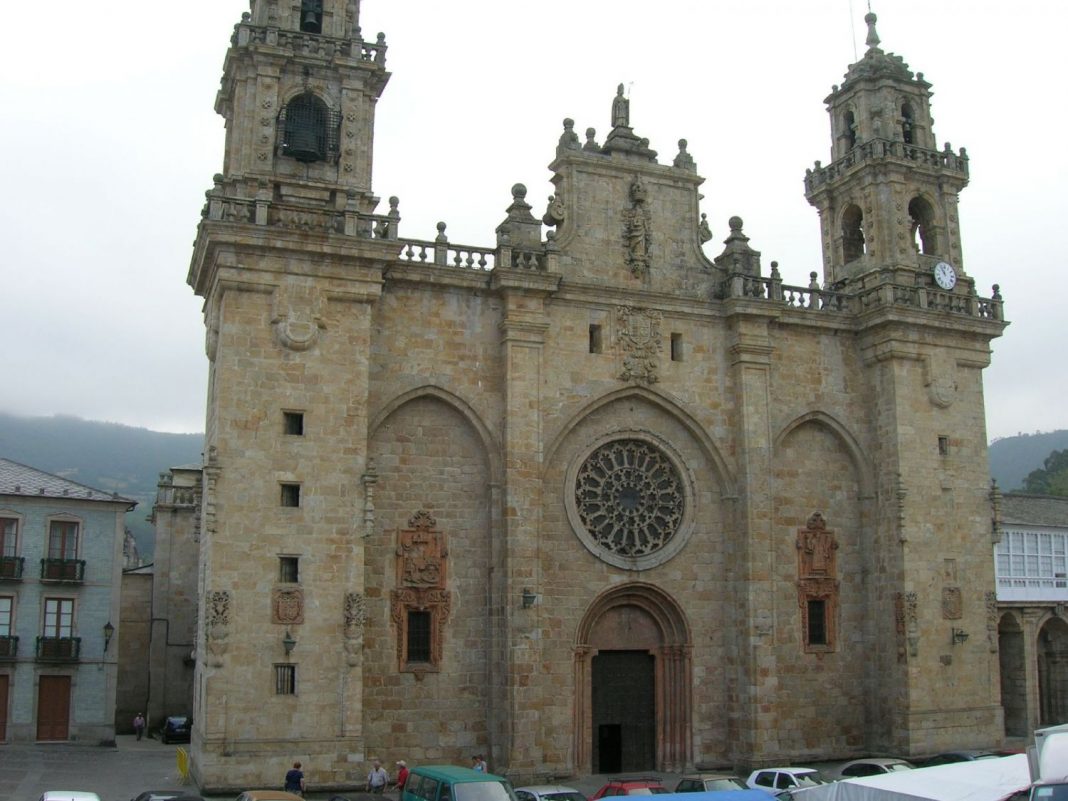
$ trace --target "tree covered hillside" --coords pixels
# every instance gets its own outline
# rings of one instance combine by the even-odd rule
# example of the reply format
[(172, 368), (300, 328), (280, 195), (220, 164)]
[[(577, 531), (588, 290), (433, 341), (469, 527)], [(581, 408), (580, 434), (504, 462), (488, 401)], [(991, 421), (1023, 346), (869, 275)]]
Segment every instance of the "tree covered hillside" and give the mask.
[(150, 513), (155, 497), (159, 473), (178, 465), (200, 464), (204, 435), (164, 433), (112, 423), (88, 421), (73, 417), (24, 417), (0, 413), (0, 456), (98, 489), (112, 491), (138, 501), (138, 506), (128, 514), (126, 524), (133, 532), (142, 556), (150, 562), (153, 550), (153, 531), (146, 518)]

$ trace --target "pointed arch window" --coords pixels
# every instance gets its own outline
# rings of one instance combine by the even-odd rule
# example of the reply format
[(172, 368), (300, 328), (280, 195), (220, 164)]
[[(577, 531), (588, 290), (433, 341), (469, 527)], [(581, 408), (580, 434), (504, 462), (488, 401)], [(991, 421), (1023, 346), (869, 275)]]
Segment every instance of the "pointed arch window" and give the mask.
[(845, 211), (842, 218), (842, 230), (843, 256), (844, 262), (848, 263), (864, 255), (866, 251), (866, 245), (863, 227), (863, 214), (859, 206), (854, 204), (849, 206)]
[(300, 30), (305, 33), (318, 34), (322, 34), (322, 0), (302, 0), (300, 15)]
[(915, 144), (914, 137), (914, 115), (910, 104), (906, 102), (902, 104), (901, 113), (901, 119), (902, 139), (905, 144)]
[(282, 130), (281, 154), (302, 162), (311, 163), (336, 158), (338, 150), (338, 130), (340, 119), (338, 113), (329, 109), (321, 99), (310, 91), (293, 98), (283, 109), (279, 117)]
[(908, 209), (911, 220), (911, 236), (917, 252), (924, 254), (932, 255), (936, 253), (937, 247), (934, 219), (934, 211), (930, 203), (923, 198), (917, 196), (910, 201)]

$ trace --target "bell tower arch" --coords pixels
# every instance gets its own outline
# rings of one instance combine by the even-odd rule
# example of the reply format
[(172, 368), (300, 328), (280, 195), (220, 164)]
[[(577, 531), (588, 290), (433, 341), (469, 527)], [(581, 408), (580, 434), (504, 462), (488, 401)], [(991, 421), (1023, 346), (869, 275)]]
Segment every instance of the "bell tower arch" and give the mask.
[(916, 284), (914, 273), (926, 274), (933, 282), (934, 266), (944, 261), (952, 266), (958, 278), (962, 277), (962, 253), (957, 210), (958, 194), (968, 183), (968, 156), (963, 148), (955, 154), (948, 143), (939, 150), (931, 115), (931, 86), (921, 73), (913, 73), (900, 56), (882, 51), (875, 27), (876, 15), (870, 12), (865, 18), (868, 28), (865, 57), (849, 67), (844, 80), (825, 100), (831, 123), (831, 163), (824, 167), (819, 161), (806, 175), (806, 197), (820, 212), (825, 283), (841, 287), (875, 271), (893, 269), (895, 278)]
[(359, 28), (359, 0), (255, 0), (234, 29), (215, 108), (226, 120), (226, 143), (222, 179), (229, 193), (236, 182), (244, 182), (262, 200), (265, 194), (288, 202), (311, 199), (334, 206), (352, 197), (364, 214), (373, 210), (371, 187), (375, 106), (391, 75), (385, 70), (386, 43), (383, 34), (368, 42)]

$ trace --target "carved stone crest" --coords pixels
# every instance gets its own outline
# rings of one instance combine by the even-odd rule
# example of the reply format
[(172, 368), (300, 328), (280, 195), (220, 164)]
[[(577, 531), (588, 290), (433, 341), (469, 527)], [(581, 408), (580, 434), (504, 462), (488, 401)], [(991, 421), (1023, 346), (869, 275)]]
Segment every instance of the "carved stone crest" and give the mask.
[(304, 605), (303, 590), (299, 588), (275, 588), (272, 593), (272, 622), (289, 625), (302, 624), (304, 620)]
[(278, 339), (283, 346), (293, 351), (306, 351), (317, 343), (320, 331), (326, 328), (322, 307), (323, 298), (313, 288), (283, 285), (276, 290), (272, 317), (271, 321)]
[(408, 522), (412, 528), (398, 531), (397, 558), (397, 586), (445, 588), (446, 580), (446, 562), (447, 550), (443, 532), (435, 531), (436, 522), (427, 511), (419, 511)]
[(662, 315), (660, 311), (621, 306), (617, 308), (618, 332), (618, 340), (623, 360), (623, 368), (619, 378), (624, 381), (632, 381), (650, 385), (658, 382), (659, 355), (663, 347), (660, 332)]
[(800, 561), (799, 574), (802, 579), (812, 579), (824, 577), (834, 577), (836, 573), (836, 552), (839, 546), (833, 534), (826, 529), (826, 523), (821, 513), (817, 512), (810, 517), (806, 527), (799, 530), (796, 543)]
[(651, 214), (646, 204), (647, 194), (640, 177), (635, 177), (630, 186), (629, 191), (631, 205), (624, 213), (624, 234), (626, 263), (635, 277), (644, 278), (648, 275), (650, 264), (651, 233), (650, 228)]
[(224, 658), (228, 648), (228, 642), (231, 600), (229, 591), (213, 591), (208, 594), (206, 601), (205, 637), (207, 642), (208, 662), (212, 667), (222, 667), (224, 663)]

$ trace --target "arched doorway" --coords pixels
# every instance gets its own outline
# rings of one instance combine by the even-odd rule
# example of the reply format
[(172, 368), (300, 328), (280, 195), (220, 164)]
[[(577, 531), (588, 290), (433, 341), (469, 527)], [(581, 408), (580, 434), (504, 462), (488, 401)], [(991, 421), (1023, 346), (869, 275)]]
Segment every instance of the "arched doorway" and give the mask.
[(609, 590), (595, 600), (581, 622), (576, 638), (575, 663), (576, 713), (574, 717), (576, 768), (594, 773), (649, 770), (682, 771), (689, 765), (692, 746), (691, 723), (691, 637), (684, 615), (673, 599), (652, 584), (632, 583)]
[(1004, 712), (1005, 736), (1014, 737), (1028, 736), (1027, 713), (1026, 663), (1023, 631), (1017, 619), (1013, 615), (1007, 614), (1001, 618), (998, 631), (1001, 686), (1001, 699)]
[(1038, 636), (1037, 651), (1040, 703), (1040, 725), (1045, 726), (1056, 725), (1068, 722), (1068, 623), (1059, 618), (1052, 618), (1041, 627)]

